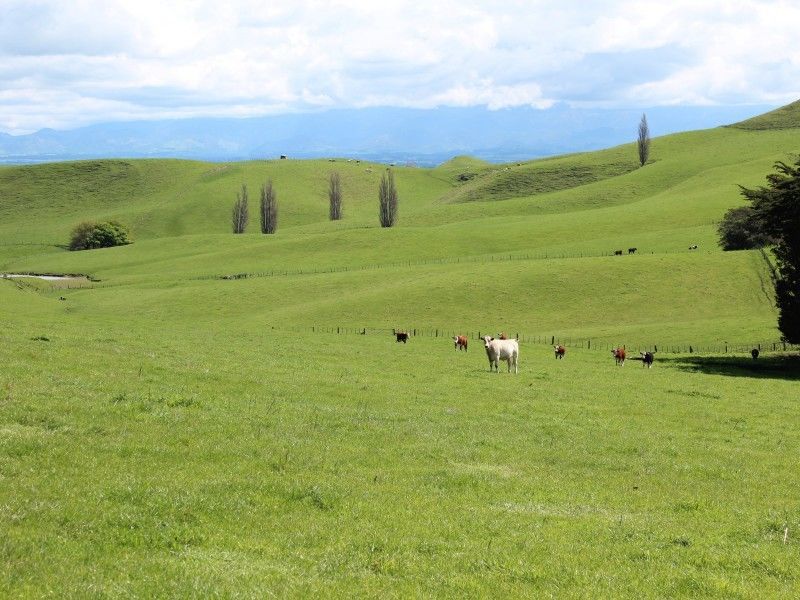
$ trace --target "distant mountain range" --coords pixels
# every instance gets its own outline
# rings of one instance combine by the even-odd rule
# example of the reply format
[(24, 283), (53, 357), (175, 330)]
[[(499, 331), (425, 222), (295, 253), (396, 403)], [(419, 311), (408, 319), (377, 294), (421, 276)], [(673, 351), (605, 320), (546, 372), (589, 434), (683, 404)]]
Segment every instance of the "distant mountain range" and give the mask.
[(64, 131), (44, 129), (31, 134), (17, 136), (0, 133), (0, 163), (24, 163), (92, 158), (127, 157), (168, 157), (218, 161), (274, 158), (285, 154), (292, 158), (351, 157), (380, 162), (407, 162), (425, 166), (438, 164), (456, 155), (468, 154), (493, 162), (502, 162), (597, 149), (634, 141), (642, 113), (646, 113), (652, 136), (729, 124), (763, 113), (776, 107), (763, 105), (698, 107), (677, 106), (642, 109), (584, 109), (558, 105), (548, 109), (517, 108), (492, 111), (482, 107), (420, 109), (386, 108), (347, 109), (251, 118), (202, 118), (104, 123)]

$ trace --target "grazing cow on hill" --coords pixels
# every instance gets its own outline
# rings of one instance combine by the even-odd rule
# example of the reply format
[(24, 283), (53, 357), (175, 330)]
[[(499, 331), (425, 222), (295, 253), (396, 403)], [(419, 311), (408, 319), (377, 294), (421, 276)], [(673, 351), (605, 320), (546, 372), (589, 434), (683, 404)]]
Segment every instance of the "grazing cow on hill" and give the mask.
[(758, 358), (760, 353), (760, 352), (757, 348), (753, 348), (751, 351), (751, 355), (754, 360)]
[(489, 359), (490, 371), (495, 370), (499, 373), (499, 361), (506, 361), (508, 364), (508, 372), (510, 373), (513, 364), (515, 374), (518, 373), (518, 362), (519, 346), (517, 340), (504, 340), (494, 339), (488, 335), (483, 338), (488, 359)]
[(409, 336), (408, 332), (393, 330), (393, 332), (396, 337), (396, 342), (400, 342), (407, 343)]
[(611, 351), (612, 355), (613, 355), (618, 366), (624, 366), (625, 361), (626, 357), (626, 352), (624, 347), (620, 347)]
[(632, 247), (628, 249), (628, 254), (636, 254), (634, 253), (638, 250), (637, 249), (636, 247)]
[(696, 245), (691, 245), (690, 247), (689, 245), (689, 250), (694, 250), (698, 249), (698, 246)]
[(467, 352), (468, 346), (468, 340), (467, 336), (459, 335), (453, 336), (454, 346), (456, 350), (462, 349)]
[(562, 345), (556, 345), (554, 346), (555, 358), (558, 359), (563, 359), (566, 351), (566, 348)]
[(615, 250), (614, 253), (615, 256), (622, 256), (623, 252), (622, 250)]
[(643, 367), (646, 366), (651, 369), (654, 359), (654, 353), (647, 351), (645, 352), (640, 352), (642, 359), (643, 363)]
[(508, 337), (505, 332), (504, 332), (497, 334), (497, 339), (502, 340), (507, 340), (508, 338)]

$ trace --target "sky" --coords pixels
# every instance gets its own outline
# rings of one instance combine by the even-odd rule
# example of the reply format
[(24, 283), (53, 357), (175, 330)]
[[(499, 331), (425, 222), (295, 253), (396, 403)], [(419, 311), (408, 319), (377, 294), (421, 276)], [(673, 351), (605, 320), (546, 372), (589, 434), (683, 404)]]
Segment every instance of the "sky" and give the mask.
[(601, 0), (459, 1), (329, 0), (211, 0), (0, 0), (0, 133), (23, 134), (45, 128), (68, 129), (101, 122), (208, 116), (256, 116), (327, 109), (384, 106), (428, 108), (444, 106), (485, 106), (493, 110), (521, 106), (547, 108), (561, 102), (574, 107), (636, 108), (669, 105), (782, 105), (800, 98), (800, 0), (687, 0), (651, 1)]

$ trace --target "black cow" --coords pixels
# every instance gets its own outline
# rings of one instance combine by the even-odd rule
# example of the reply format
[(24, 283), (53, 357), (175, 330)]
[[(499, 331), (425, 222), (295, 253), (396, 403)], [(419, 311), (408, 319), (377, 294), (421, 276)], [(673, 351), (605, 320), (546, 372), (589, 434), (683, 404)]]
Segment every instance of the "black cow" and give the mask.
[(753, 348), (751, 351), (751, 355), (754, 360), (758, 358), (760, 353), (758, 349), (757, 348)]
[(394, 333), (396, 337), (396, 342), (400, 342), (407, 343), (409, 336), (408, 332), (405, 332), (393, 330)]
[(628, 248), (628, 254), (635, 254), (635, 253), (637, 250), (637, 248), (635, 247), (630, 247), (632, 248)]
[(617, 256), (622, 256), (623, 252), (622, 250), (615, 250), (614, 255)]
[(654, 353), (647, 351), (645, 352), (640, 352), (642, 357), (643, 367), (646, 366), (651, 369), (654, 359)]

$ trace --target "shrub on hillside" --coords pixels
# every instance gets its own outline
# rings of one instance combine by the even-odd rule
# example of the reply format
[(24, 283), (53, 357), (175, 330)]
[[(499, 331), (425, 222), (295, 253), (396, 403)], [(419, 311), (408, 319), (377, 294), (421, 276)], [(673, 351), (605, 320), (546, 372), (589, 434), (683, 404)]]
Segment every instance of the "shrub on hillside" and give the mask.
[(727, 251), (760, 248), (775, 242), (765, 231), (763, 220), (751, 206), (744, 206), (731, 209), (727, 211), (718, 226), (718, 232), (722, 248)]
[(110, 247), (130, 244), (129, 233), (126, 227), (120, 223), (115, 221), (101, 222), (85, 221), (77, 225), (73, 230), (70, 237), (69, 250), (81, 250)]

